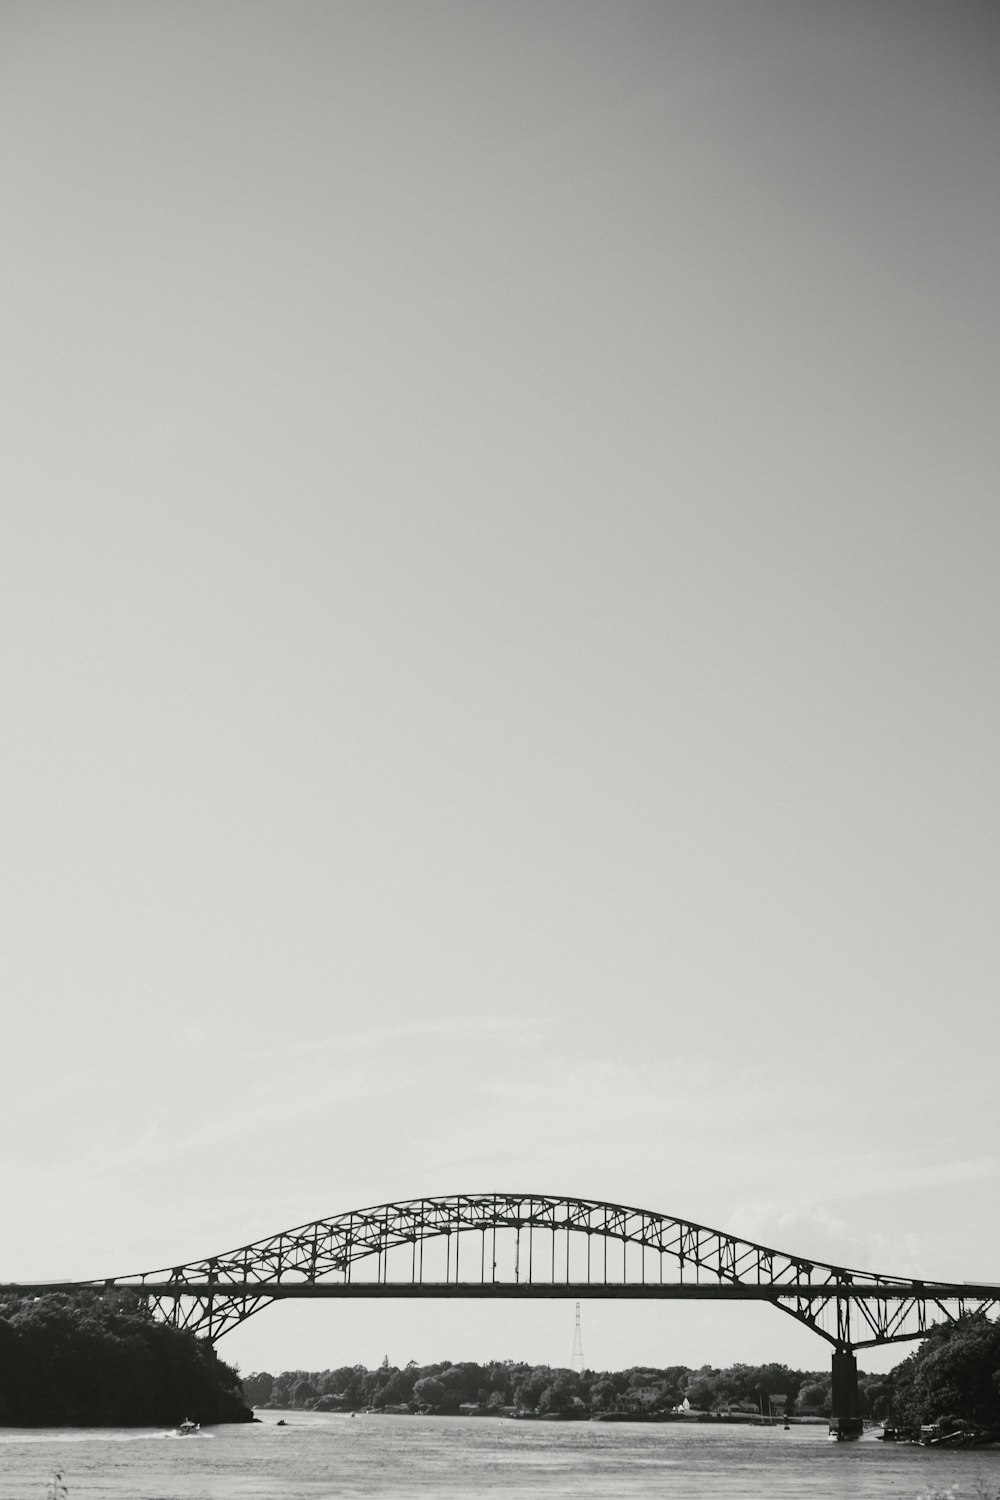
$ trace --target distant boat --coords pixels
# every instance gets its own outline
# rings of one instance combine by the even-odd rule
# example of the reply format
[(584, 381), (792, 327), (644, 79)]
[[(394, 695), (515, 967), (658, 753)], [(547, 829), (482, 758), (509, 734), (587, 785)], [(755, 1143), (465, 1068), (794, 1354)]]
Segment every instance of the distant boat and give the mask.
[(200, 1431), (200, 1424), (188, 1419), (186, 1419), (179, 1424), (177, 1431), (181, 1435), (189, 1435), (194, 1434)]

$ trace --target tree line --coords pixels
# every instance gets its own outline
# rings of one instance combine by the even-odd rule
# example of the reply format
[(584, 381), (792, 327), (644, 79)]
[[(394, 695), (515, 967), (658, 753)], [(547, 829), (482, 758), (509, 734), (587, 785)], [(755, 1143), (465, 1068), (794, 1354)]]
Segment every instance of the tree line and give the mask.
[[(832, 1408), (830, 1371), (801, 1371), (779, 1363), (692, 1368), (680, 1364), (663, 1368), (637, 1367), (622, 1371), (575, 1370), (508, 1361), (391, 1365), (387, 1357), (377, 1370), (358, 1365), (315, 1371), (255, 1372), (243, 1378), (244, 1395), (253, 1406), (324, 1411), (375, 1409), (454, 1413), (460, 1410), (512, 1410), (543, 1415), (585, 1416), (600, 1413), (663, 1413), (686, 1404), (696, 1412), (767, 1411), (782, 1396), (786, 1412), (799, 1416), (828, 1417)], [(935, 1327), (917, 1350), (887, 1374), (858, 1373), (861, 1415), (912, 1430), (928, 1422), (966, 1423), (986, 1431), (1000, 1430), (1000, 1326), (979, 1313)]]
[[(359, 1365), (316, 1371), (255, 1372), (243, 1378), (219, 1358), (209, 1341), (155, 1321), (141, 1295), (125, 1290), (89, 1291), (0, 1300), (0, 1425), (174, 1425), (186, 1416), (207, 1424), (251, 1419), (250, 1405), (321, 1411), (362, 1409), (441, 1412), (511, 1410), (541, 1415), (658, 1414), (686, 1404), (696, 1412), (767, 1411), (779, 1396), (790, 1415), (822, 1417), (830, 1415), (830, 1373), (794, 1370), (783, 1364), (641, 1367), (620, 1371), (582, 1371), (509, 1361), (390, 1365), (387, 1357), (375, 1371)], [(1000, 1432), (1000, 1325), (977, 1313), (933, 1328), (919, 1348), (886, 1375), (859, 1374), (861, 1415), (912, 1430), (929, 1422), (965, 1423), (981, 1431)]]
[(154, 1320), (143, 1298), (126, 1291), (86, 1292), (23, 1297), (0, 1303), (0, 1424), (19, 1426), (173, 1426), (187, 1417), (205, 1424), (251, 1420), (237, 1371), (219, 1359), (211, 1343)]
[(687, 1402), (694, 1410), (717, 1411), (738, 1408), (765, 1412), (775, 1396), (783, 1396), (788, 1408), (815, 1415), (829, 1414), (830, 1375), (789, 1369), (785, 1364), (735, 1365), (724, 1370), (676, 1365), (664, 1368), (636, 1367), (621, 1371), (574, 1370), (512, 1361), (410, 1364), (400, 1369), (385, 1360), (377, 1370), (358, 1365), (318, 1371), (255, 1372), (243, 1378), (245, 1397), (255, 1406), (312, 1410), (421, 1409), (450, 1414), (469, 1407), (547, 1414), (668, 1411)]

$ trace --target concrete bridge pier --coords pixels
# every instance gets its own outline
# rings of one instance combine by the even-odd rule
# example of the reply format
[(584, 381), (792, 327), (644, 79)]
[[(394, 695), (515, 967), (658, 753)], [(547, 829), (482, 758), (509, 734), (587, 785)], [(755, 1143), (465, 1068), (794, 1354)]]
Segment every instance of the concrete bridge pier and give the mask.
[(860, 1410), (857, 1364), (853, 1348), (842, 1348), (835, 1351), (832, 1356), (832, 1402), (829, 1428), (831, 1433), (842, 1439), (860, 1436), (863, 1426)]

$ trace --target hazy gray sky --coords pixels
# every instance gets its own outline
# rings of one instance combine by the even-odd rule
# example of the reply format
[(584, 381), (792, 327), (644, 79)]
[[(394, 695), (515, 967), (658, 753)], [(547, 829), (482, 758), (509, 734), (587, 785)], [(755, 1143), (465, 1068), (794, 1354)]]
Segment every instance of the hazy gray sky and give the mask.
[[(474, 1190), (578, 1192), (678, 1214), (802, 1253), (890, 1271), (1000, 1280), (997, 1142), (1000, 546), (1000, 13), (974, 0), (397, 3), (0, 3), (0, 243), (3, 1042), (0, 1278), (122, 1273), (209, 1254), (313, 1217), (391, 1198)], [(491, 1356), (569, 1361), (571, 1304), (545, 1309), (271, 1308), (222, 1345), (245, 1368)], [(773, 1357), (824, 1365), (825, 1346), (773, 1312), (587, 1307), (583, 1342), (592, 1365)]]

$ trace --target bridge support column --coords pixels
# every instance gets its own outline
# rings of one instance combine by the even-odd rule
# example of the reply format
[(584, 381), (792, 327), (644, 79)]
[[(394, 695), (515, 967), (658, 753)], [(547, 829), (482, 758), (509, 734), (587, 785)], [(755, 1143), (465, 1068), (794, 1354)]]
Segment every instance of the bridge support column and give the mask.
[(835, 1350), (832, 1356), (832, 1402), (830, 1424), (830, 1432), (841, 1438), (859, 1437), (863, 1429), (860, 1406), (857, 1365), (853, 1349)]

